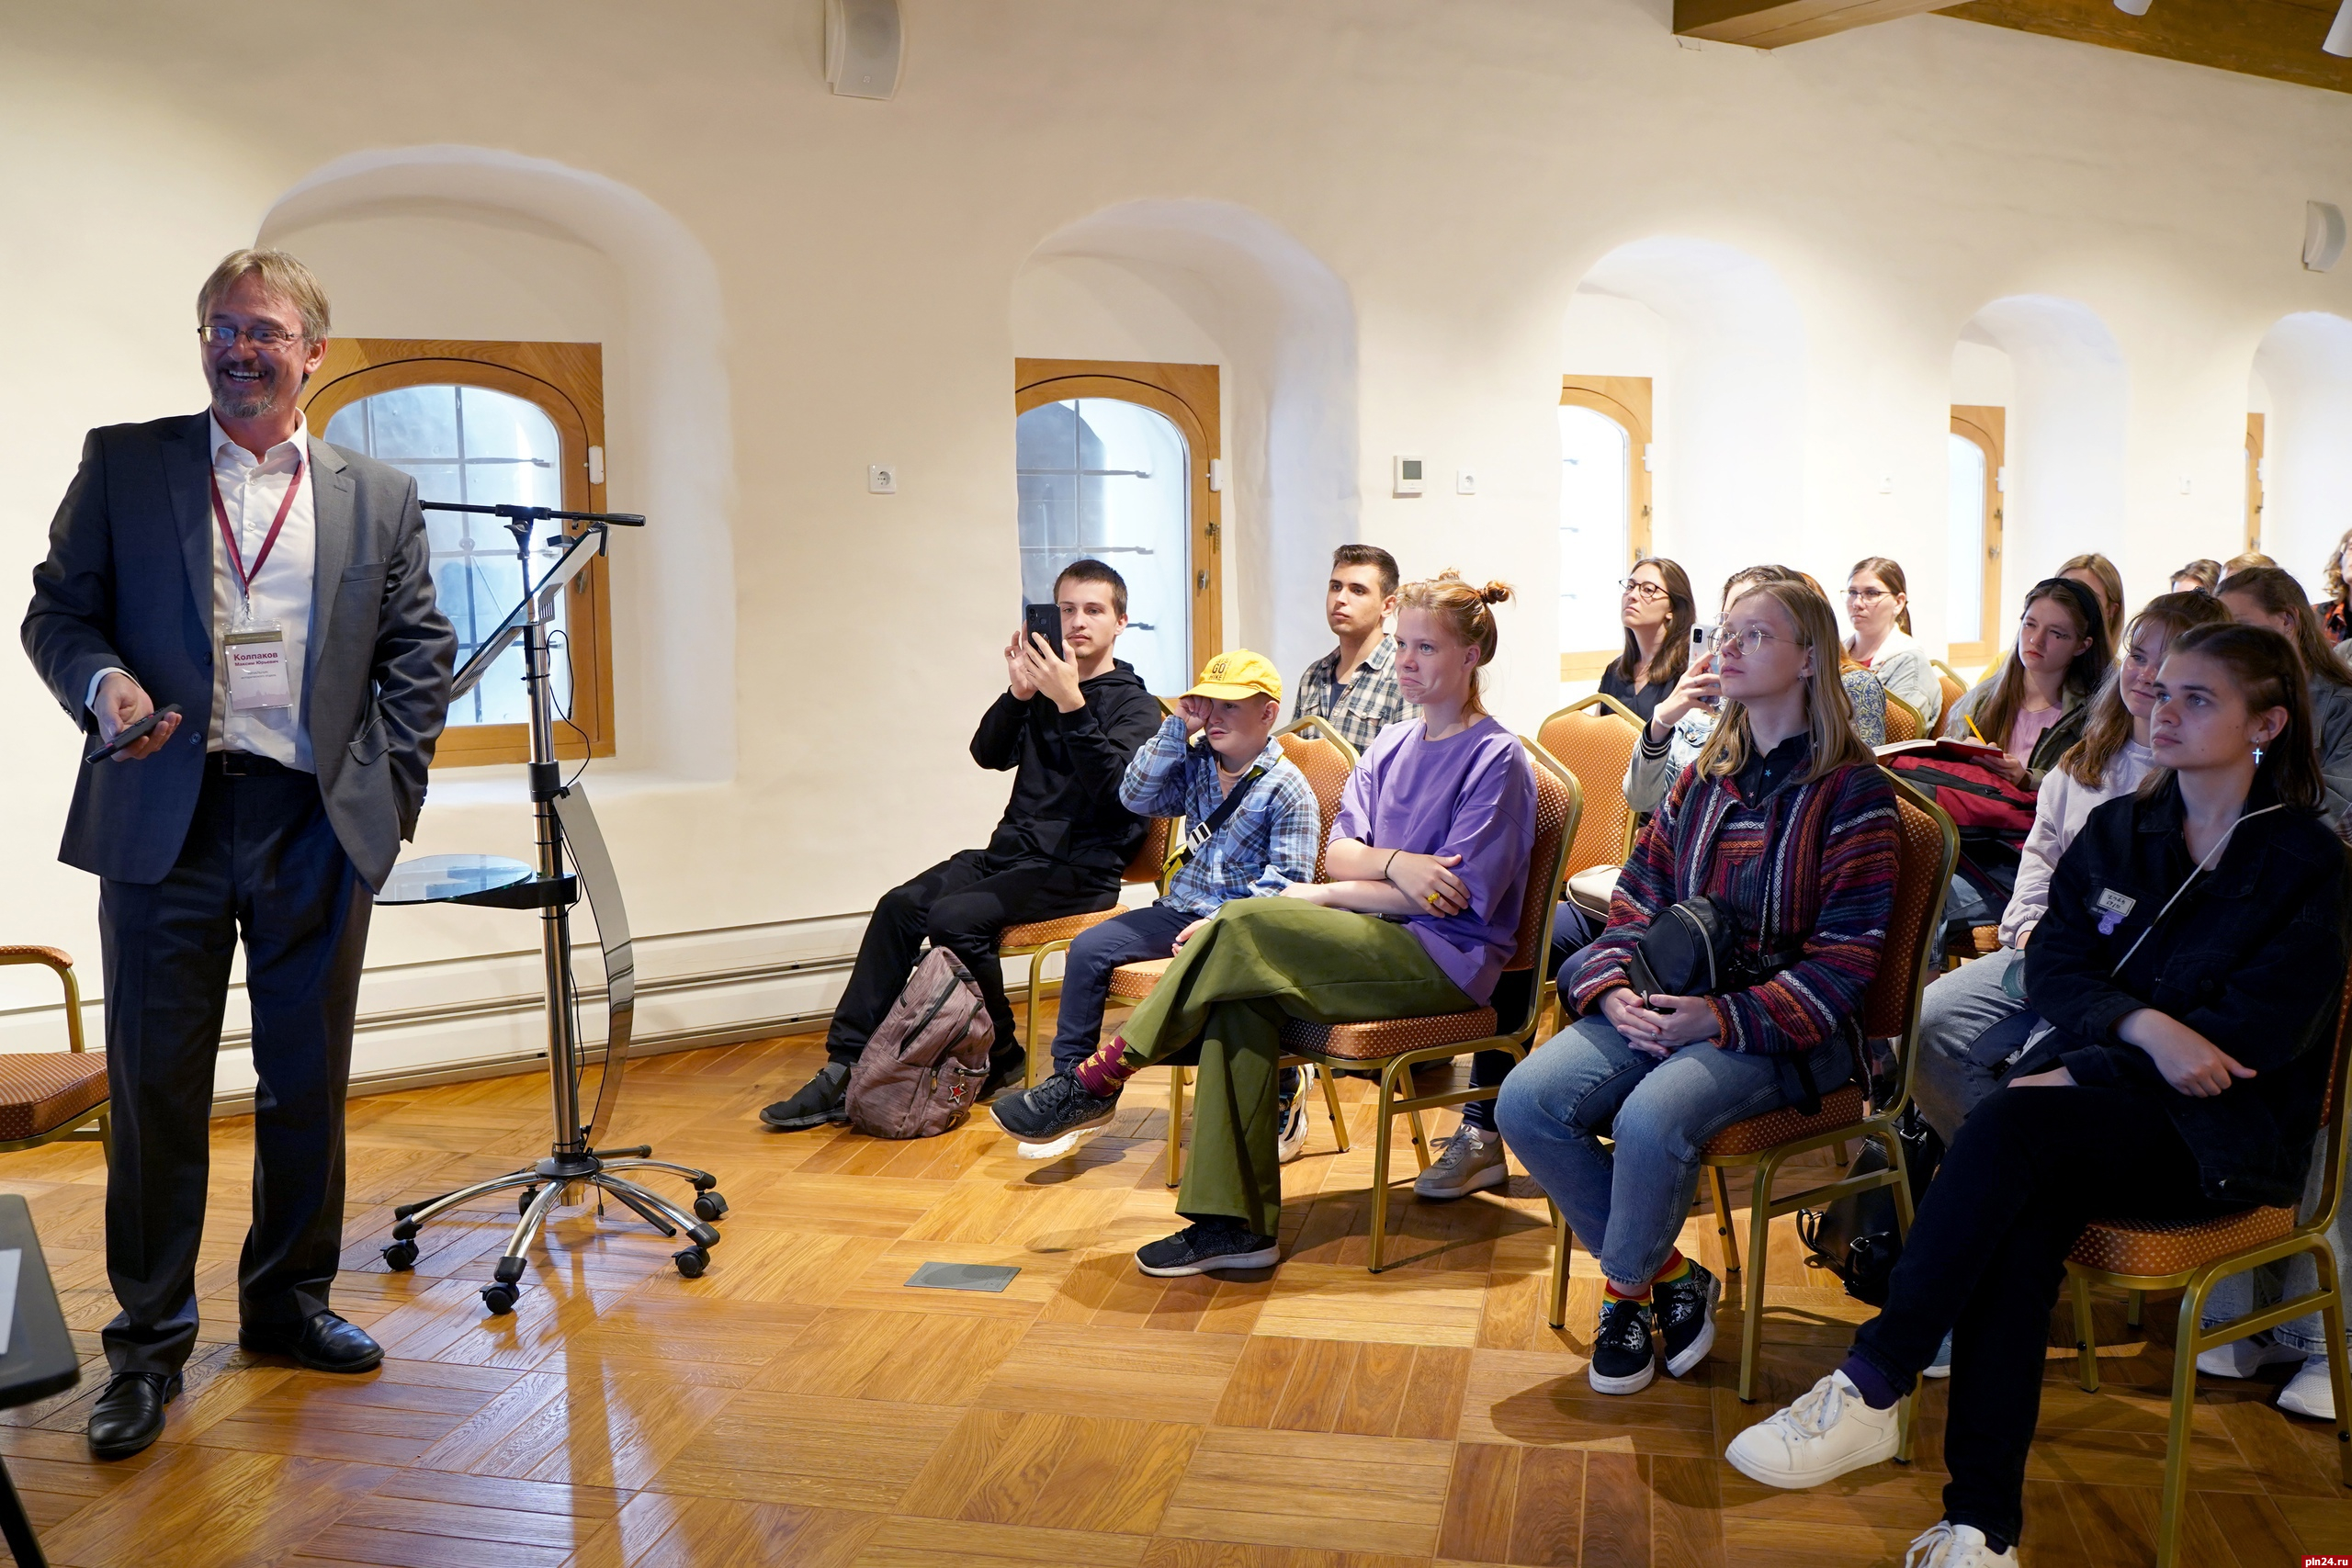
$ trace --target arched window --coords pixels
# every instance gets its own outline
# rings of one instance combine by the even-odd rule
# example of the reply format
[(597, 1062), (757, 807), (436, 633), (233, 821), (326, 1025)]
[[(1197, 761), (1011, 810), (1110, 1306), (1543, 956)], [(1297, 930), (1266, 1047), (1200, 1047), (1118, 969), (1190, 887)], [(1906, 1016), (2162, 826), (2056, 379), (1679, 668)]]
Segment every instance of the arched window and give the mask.
[(1015, 443), (1022, 588), (1024, 603), (1049, 604), (1056, 577), (1070, 561), (1091, 556), (1111, 564), (1127, 582), (1129, 625), (1116, 649), (1155, 693), (1171, 695), (1192, 685), (1196, 671), (1223, 648), (1216, 495), (1208, 489), (1209, 463), (1216, 456), (1216, 367), (1194, 366), (1017, 360)]
[(2004, 409), (1998, 406), (1954, 405), (1950, 426), (1945, 621), (1949, 662), (1987, 663), (1996, 655), (2001, 615), (1999, 554), (2001, 549)]
[[(404, 471), (416, 479), (420, 500), (604, 511), (601, 353), (599, 344), (462, 343), (336, 339), (304, 397), (306, 415), (315, 434)], [(525, 575), (511, 533), (495, 516), (427, 511), (425, 516), (437, 602), (458, 633), (460, 665), (522, 597)], [(557, 702), (559, 755), (571, 757), (613, 754), (609, 612), (602, 561), (579, 575), (555, 609)], [(452, 704), (435, 766), (521, 761), (528, 752), (520, 648), (509, 651), (475, 688)], [(556, 528), (541, 527), (533, 577), (552, 558), (542, 541)]]
[(1649, 461), (1651, 384), (1647, 378), (1590, 378), (1565, 377), (1558, 415), (1562, 461), (1560, 497), (1558, 634), (1563, 681), (1595, 678), (1623, 649), (1619, 584), (1633, 563), (1651, 550)]

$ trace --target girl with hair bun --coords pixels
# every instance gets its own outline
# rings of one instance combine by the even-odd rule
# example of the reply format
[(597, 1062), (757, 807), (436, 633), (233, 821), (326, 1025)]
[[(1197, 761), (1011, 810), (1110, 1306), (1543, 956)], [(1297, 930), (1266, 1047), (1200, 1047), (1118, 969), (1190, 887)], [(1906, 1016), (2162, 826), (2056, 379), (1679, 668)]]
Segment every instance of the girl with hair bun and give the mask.
[(1125, 1081), (1141, 1067), (1197, 1048), (1195, 1114), (1177, 1209), (1192, 1224), (1136, 1252), (1140, 1271), (1159, 1278), (1268, 1267), (1277, 1261), (1281, 1197), (1276, 1103), (1281, 1028), (1285, 1017), (1336, 1022), (1453, 1013), (1487, 1006), (1514, 948), (1533, 844), (1537, 793), (1532, 765), (1519, 738), (1483, 709), (1478, 677), (1498, 645), (1494, 607), (1512, 597), (1507, 583), (1473, 586), (1450, 570), (1400, 591), (1394, 669), (1403, 695), (1419, 715), (1384, 728), (1350, 776), (1325, 855), (1326, 883), (1292, 883), (1283, 897), (1230, 900), (1183, 944), (1155, 988), (1092, 1057), (991, 1107), (997, 1123), (1026, 1143), (1041, 1144), (1112, 1119)]

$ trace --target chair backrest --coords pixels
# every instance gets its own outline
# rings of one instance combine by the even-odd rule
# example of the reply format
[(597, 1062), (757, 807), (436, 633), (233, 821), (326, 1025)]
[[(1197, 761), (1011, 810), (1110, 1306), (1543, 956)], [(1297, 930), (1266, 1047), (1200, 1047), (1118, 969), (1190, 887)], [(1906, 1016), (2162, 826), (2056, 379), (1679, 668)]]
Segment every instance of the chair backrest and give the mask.
[(1918, 739), (1923, 737), (1925, 730), (1924, 721), (1917, 710), (1890, 691), (1885, 695), (1884, 730), (1886, 742), (1891, 743)]
[(1147, 819), (1147, 834), (1137, 851), (1123, 871), (1122, 881), (1128, 884), (1157, 884), (1161, 882), (1173, 838), (1182, 818), (1155, 817)]
[(1951, 818), (1928, 797), (1891, 772), (1882, 769), (1895, 791), (1897, 865), (1894, 896), (1880, 965), (1864, 995), (1860, 1011), (1862, 1032), (1868, 1038), (1894, 1040), (1899, 1059), (1901, 1089), (1892, 1108), (1899, 1110), (1908, 1095), (1921, 994), (1935, 965), (1944, 906), (1959, 852), (1958, 834)]
[[(1543, 964), (1549, 951), (1566, 847), (1576, 835), (1582, 808), (1582, 789), (1577, 777), (1539, 744), (1521, 737), (1532, 765), (1537, 790), (1535, 834), (1514, 949), (1495, 998), (1501, 1033), (1531, 1033), (1541, 1010)], [(1510, 978), (1515, 973), (1528, 977), (1516, 985)]]
[(1938, 677), (1941, 696), (1940, 715), (1948, 716), (1969, 689), (1967, 685), (1951, 668), (1940, 661), (1931, 661)]
[(2346, 1116), (2347, 1049), (2352, 1049), (2352, 974), (2348, 972), (2337, 1001), (2335, 1029), (2331, 1043), (2332, 1056), (2323, 1104), (2324, 1115), (2322, 1184), (2316, 1207), (2299, 1228), (2317, 1232), (2331, 1230), (2342, 1197), (2347, 1144)]
[(1584, 804), (1579, 822), (1562, 865), (1562, 880), (1595, 866), (1623, 864), (1633, 842), (1634, 814), (1623, 795), (1623, 781), (1642, 728), (1642, 720), (1615, 698), (1596, 694), (1555, 712), (1539, 726), (1536, 744), (1577, 777)]
[(1354, 748), (1322, 718), (1308, 715), (1279, 732), (1276, 738), (1286, 758), (1305, 774), (1317, 798), (1320, 818), (1318, 844), (1314, 880), (1325, 881), (1325, 857), (1348, 777), (1358, 761)]

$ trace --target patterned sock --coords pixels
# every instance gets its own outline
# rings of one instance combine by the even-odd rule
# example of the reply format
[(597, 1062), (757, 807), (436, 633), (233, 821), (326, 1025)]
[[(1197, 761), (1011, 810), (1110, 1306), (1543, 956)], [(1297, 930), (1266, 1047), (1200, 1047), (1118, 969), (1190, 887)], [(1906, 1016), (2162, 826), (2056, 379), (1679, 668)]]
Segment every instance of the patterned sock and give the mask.
[(1125, 1050), (1123, 1041), (1115, 1036), (1100, 1046), (1096, 1053), (1073, 1069), (1073, 1076), (1088, 1093), (1099, 1099), (1108, 1099), (1116, 1096), (1124, 1083), (1136, 1069), (1125, 1066), (1122, 1059)]
[(1668, 1258), (1653, 1277), (1652, 1285), (1679, 1282), (1688, 1277), (1691, 1267), (1689, 1259), (1677, 1249), (1670, 1252)]
[(1604, 1281), (1604, 1301), (1630, 1301), (1646, 1303), (1652, 1301), (1652, 1288), (1645, 1284), (1634, 1292), (1623, 1291), (1613, 1282)]

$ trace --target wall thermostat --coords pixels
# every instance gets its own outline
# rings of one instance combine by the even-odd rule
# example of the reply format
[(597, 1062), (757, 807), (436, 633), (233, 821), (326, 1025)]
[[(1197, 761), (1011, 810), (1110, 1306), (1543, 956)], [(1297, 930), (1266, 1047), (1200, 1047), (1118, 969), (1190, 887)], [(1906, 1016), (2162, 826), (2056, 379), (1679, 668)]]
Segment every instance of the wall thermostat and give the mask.
[(1424, 479), (1424, 460), (1419, 456), (1397, 455), (1393, 459), (1393, 491), (1396, 496), (1418, 496), (1423, 493)]

